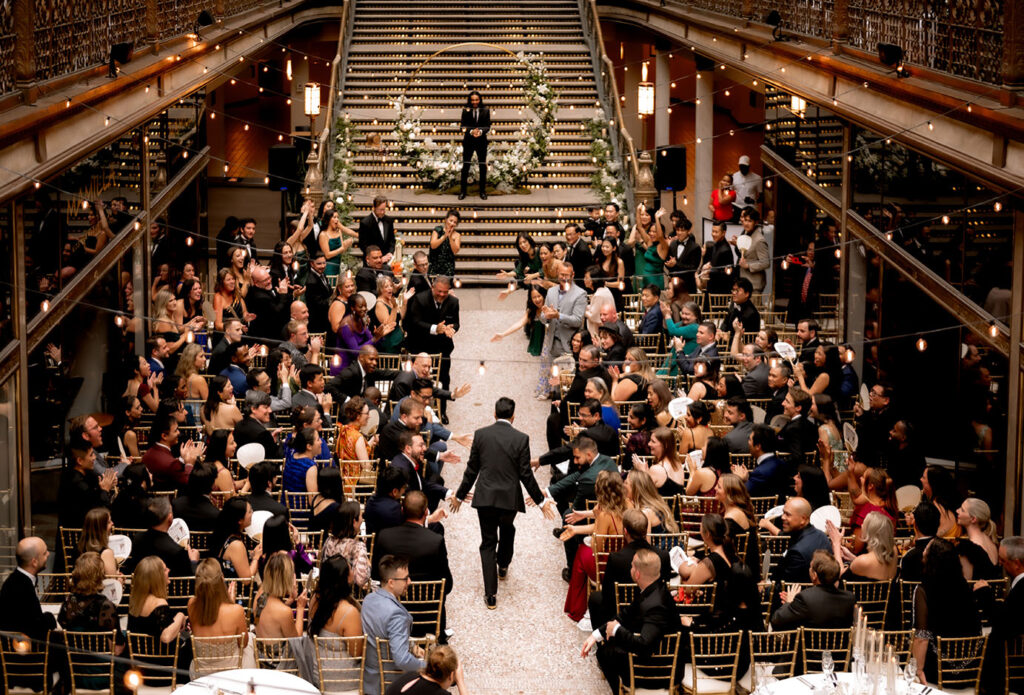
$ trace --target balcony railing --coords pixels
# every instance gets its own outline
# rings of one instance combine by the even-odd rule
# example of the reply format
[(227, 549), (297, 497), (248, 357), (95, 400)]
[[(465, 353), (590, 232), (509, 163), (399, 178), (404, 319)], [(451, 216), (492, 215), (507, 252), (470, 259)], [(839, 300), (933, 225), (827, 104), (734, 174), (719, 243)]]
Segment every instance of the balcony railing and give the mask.
[(850, 46), (873, 53), (879, 43), (896, 44), (904, 50), (906, 63), (992, 84), (1001, 84), (1003, 80), (1005, 12), (1007, 0), (952, 0), (942, 3), (925, 0), (667, 0), (668, 5), (702, 10), (761, 22), (770, 11), (778, 10), (784, 21), (783, 31), (821, 39), (845, 41)]

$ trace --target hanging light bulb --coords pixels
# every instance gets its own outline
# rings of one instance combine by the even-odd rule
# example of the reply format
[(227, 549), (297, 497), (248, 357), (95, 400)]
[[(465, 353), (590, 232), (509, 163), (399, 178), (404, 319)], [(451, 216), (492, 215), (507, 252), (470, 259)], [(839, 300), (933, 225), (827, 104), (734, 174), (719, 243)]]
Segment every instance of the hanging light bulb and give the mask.
[(619, 285), (619, 289), (620, 291), (624, 291), (626, 289), (626, 285), (624, 280), (620, 280)]
[(124, 317), (120, 315), (116, 315), (114, 321), (116, 326), (120, 328), (124, 326), (125, 321)]
[(990, 322), (989, 333), (992, 338), (996, 338), (998, 336), (999, 330), (995, 322)]
[(259, 355), (262, 357), (266, 357), (268, 354), (268, 349), (266, 345), (261, 345), (259, 349)]
[(293, 271), (298, 272), (300, 265), (298, 261), (297, 260), (292, 262), (291, 266), (293, 270)]
[(190, 344), (194, 342), (195, 337), (194, 336), (194, 332), (190, 330), (186, 332), (186, 342)]
[(950, 224), (950, 219), (948, 215), (943, 215), (941, 219), (942, 223), (946, 225)]
[(558, 365), (556, 364), (551, 366), (551, 373), (552, 377), (557, 378), (559, 375), (560, 370)]
[(25, 640), (15, 639), (13, 643), (14, 650), (19, 653), (27, 653), (30, 649), (31, 646), (29, 641)]
[(701, 377), (705, 375), (707, 367), (705, 362), (697, 362), (694, 366), (694, 372), (695, 376)]
[(513, 292), (516, 288), (516, 284), (513, 280), (508, 283), (508, 290), (509, 292)]
[(134, 692), (143, 684), (143, 677), (140, 671), (132, 669), (125, 672), (124, 681), (125, 686), (130, 690)]
[(455, 278), (453, 282), (454, 286), (456, 289), (461, 288), (462, 284), (461, 280), (457, 278)]
[(341, 359), (339, 354), (336, 354), (332, 356), (332, 366), (335, 367), (339, 367), (341, 364)]
[(834, 254), (837, 259), (841, 258), (841, 250), (840, 248), (836, 248)]
[(781, 262), (781, 267), (783, 271), (788, 270), (789, 266), (789, 263), (787, 259), (783, 259)]
[(855, 359), (855, 353), (853, 349), (848, 347), (844, 353), (844, 359), (847, 364), (853, 363)]
[(777, 368), (780, 364), (780, 360), (776, 357), (774, 357), (769, 360), (770, 368)]
[(627, 364), (623, 364), (623, 370), (624, 374), (629, 374), (631, 370), (631, 365)]
[(479, 376), (484, 376), (486, 371), (485, 362), (481, 360), (479, 364), (478, 371)]
[(892, 241), (893, 239), (893, 235), (892, 231), (887, 231), (885, 235), (888, 241)]
[(1002, 204), (999, 200), (994, 203), (994, 211), (998, 213), (1002, 210)]
[(411, 358), (407, 359), (403, 365), (403, 371), (404, 371), (408, 372), (412, 370), (412, 362)]
[(729, 266), (725, 268), (725, 271), (724, 271), (726, 275), (731, 275), (733, 270), (734, 269), (730, 266)]
[(926, 340), (921, 336), (916, 342), (915, 346), (919, 352), (923, 352), (927, 349), (928, 345)]
[(194, 241), (192, 236), (187, 236), (186, 241), (186, 246), (190, 247), (193, 245)]
[(50, 304), (48, 300), (43, 300), (41, 304), (41, 308), (42, 312), (46, 312), (50, 309)]

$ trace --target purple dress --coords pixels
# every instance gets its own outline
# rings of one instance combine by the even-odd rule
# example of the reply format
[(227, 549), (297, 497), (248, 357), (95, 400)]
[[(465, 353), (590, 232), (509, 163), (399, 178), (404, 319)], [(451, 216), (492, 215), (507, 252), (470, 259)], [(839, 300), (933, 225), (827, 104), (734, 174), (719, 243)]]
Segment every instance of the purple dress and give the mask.
[(341, 350), (339, 366), (331, 368), (331, 375), (337, 375), (343, 369), (355, 360), (361, 347), (364, 345), (373, 343), (373, 336), (368, 326), (364, 326), (364, 329), (360, 332), (354, 332), (347, 323), (343, 323), (338, 333), (339, 341), (339, 346)]

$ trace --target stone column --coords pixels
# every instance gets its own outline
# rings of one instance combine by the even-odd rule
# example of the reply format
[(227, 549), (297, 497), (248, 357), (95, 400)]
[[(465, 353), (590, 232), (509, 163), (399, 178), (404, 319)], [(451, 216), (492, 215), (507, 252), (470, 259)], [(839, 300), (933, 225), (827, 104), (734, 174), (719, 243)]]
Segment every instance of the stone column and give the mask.
[[(1020, 534), (1021, 530), (1021, 512), (1020, 487), (1024, 462), (1024, 442), (1021, 437), (1024, 432), (1024, 373), (1022, 369), (1020, 343), (1024, 330), (1024, 318), (1021, 313), (1024, 302), (1024, 274), (1017, 272), (1013, 276), (1011, 292), (1011, 314), (1009, 320), (1010, 353), (1008, 363), (1007, 394), (1007, 435), (1005, 481), (1004, 535)], [(1016, 268), (1024, 267), (1024, 210), (1014, 209), (1013, 262)]]
[[(670, 88), (671, 74), (667, 51), (659, 51), (656, 56), (655, 67), (655, 102), (654, 127), (654, 143), (656, 152), (670, 144), (670, 130), (668, 108), (670, 104)], [(661, 202), (663, 206), (671, 204), (671, 193), (663, 195)]]
[[(643, 135), (644, 131), (644, 125), (638, 114), (638, 88), (641, 76), (641, 67), (639, 62), (633, 62), (623, 74), (623, 90), (619, 97), (625, 97), (625, 101), (620, 101), (620, 105), (625, 128), (632, 138), (637, 151), (644, 149)], [(627, 62), (631, 61), (632, 54), (627, 51), (626, 58)]]
[(700, 101), (695, 107), (694, 173), (692, 189), (694, 204), (694, 232), (698, 240), (703, 244), (703, 226), (701, 220), (709, 216), (708, 208), (711, 198), (711, 192), (715, 184), (713, 177), (713, 101), (714, 66), (713, 62), (698, 56), (697, 61), (697, 78), (695, 82), (695, 97)]
[[(840, 267), (839, 312), (840, 334), (855, 350), (855, 359), (852, 365), (858, 375), (863, 375), (864, 352), (865, 298), (867, 291), (867, 262), (860, 243), (840, 246), (843, 250)], [(847, 212), (851, 207), (853, 191), (852, 164), (844, 156), (842, 164), (842, 181), (841, 202), (842, 208), (839, 223), (840, 242), (846, 242), (852, 237), (847, 227)], [(843, 135), (844, 151), (849, 151), (852, 146), (852, 133), (850, 125), (845, 125)]]
[(13, 11), (13, 21), (15, 38), (14, 57), (14, 73), (15, 87), (24, 91), (27, 103), (34, 103), (37, 97), (36, 78), (35, 43), (34, 37), (35, 31), (35, 9), (33, 0), (14, 0)]

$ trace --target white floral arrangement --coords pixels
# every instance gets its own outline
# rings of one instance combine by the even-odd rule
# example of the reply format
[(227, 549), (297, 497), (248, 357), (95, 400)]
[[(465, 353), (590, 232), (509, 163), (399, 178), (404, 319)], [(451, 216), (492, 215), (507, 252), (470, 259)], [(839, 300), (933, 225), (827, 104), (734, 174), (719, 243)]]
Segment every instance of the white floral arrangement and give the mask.
[[(511, 193), (523, 186), (533, 171), (542, 164), (546, 157), (558, 107), (558, 95), (551, 86), (547, 74), (546, 66), (539, 57), (519, 52), (516, 57), (527, 70), (524, 86), (525, 105), (535, 113), (521, 124), (519, 138), (511, 143), (498, 143), (489, 151), (487, 183), (500, 193)], [(433, 185), (438, 191), (444, 191), (459, 183), (463, 156), (461, 143), (454, 140), (443, 146), (424, 133), (421, 123), (422, 111), (420, 107), (406, 106), (404, 94), (394, 102), (396, 117), (394, 131), (400, 154), (414, 170), (415, 176)], [(471, 184), (476, 182), (478, 167), (471, 167), (469, 179)]]
[(354, 179), (352, 159), (356, 150), (356, 142), (360, 135), (358, 128), (351, 120), (347, 113), (335, 120), (334, 135), (335, 146), (332, 171), (329, 183), (329, 198), (335, 201), (335, 207), (339, 212), (343, 222), (347, 222), (353, 208), (352, 195), (357, 189)]
[(614, 157), (614, 151), (608, 133), (609, 116), (602, 110), (591, 120), (586, 123), (586, 130), (591, 139), (591, 156), (596, 169), (591, 178), (591, 186), (601, 202), (605, 204), (615, 202), (623, 211), (626, 206), (625, 188), (622, 181), (622, 163)]

